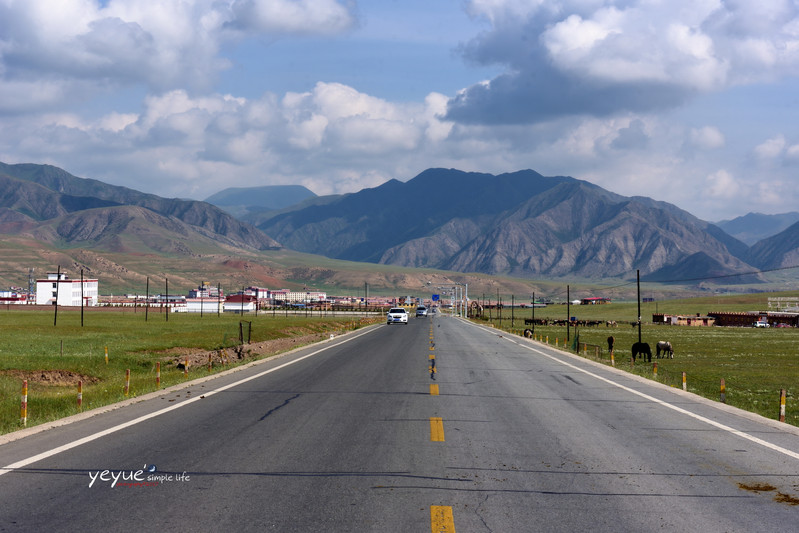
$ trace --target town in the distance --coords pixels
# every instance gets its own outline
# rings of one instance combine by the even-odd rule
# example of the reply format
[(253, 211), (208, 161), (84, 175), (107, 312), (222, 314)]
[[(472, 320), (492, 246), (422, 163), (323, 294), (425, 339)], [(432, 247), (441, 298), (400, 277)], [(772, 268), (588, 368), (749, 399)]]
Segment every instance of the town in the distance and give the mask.
[(48, 272), (45, 278), (36, 279), (30, 276), (29, 288), (15, 287), (0, 291), (0, 305), (23, 305), (75, 307), (110, 307), (125, 308), (146, 306), (164, 308), (174, 313), (213, 313), (224, 312), (247, 313), (266, 308), (279, 307), (291, 307), (297, 309), (331, 309), (335, 307), (355, 307), (388, 308), (392, 306), (411, 306), (421, 304), (438, 306), (439, 294), (428, 294), (423, 297), (406, 295), (396, 297), (370, 296), (366, 287), (363, 296), (330, 296), (325, 291), (280, 289), (251, 286), (226, 294), (221, 286), (204, 281), (183, 295), (177, 288), (173, 294), (168, 290), (168, 280), (156, 289), (153, 284), (153, 294), (100, 295), (99, 290), (99, 280), (95, 278), (70, 278), (66, 272)]

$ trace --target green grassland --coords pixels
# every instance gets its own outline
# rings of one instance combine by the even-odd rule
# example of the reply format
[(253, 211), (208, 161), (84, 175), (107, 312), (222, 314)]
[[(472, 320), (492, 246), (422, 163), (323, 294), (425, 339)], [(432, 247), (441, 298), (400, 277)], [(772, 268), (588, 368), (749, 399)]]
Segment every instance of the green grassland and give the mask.
[[(82, 327), (80, 312), (61, 308), (54, 326), (54, 312), (0, 310), (0, 330), (3, 340), (0, 344), (0, 434), (20, 429), (20, 403), (23, 378), (44, 371), (59, 371), (72, 380), (56, 380), (55, 384), (39, 379), (28, 379), (28, 426), (58, 419), (78, 412), (76, 380), (83, 379), (83, 411), (123, 400), (126, 369), (131, 371), (130, 398), (156, 390), (156, 363), (161, 362), (161, 388), (185, 381), (184, 372), (174, 363), (190, 348), (201, 352), (226, 348), (235, 365), (237, 361), (232, 348), (238, 344), (240, 321), (251, 322), (250, 343), (317, 333), (337, 333), (359, 326), (360, 322), (352, 317), (289, 317), (267, 313), (246, 316), (170, 314), (167, 322), (165, 315), (151, 311), (145, 322), (145, 313), (97, 312), (85, 313)], [(207, 365), (190, 366), (189, 379), (208, 375)], [(212, 371), (217, 372), (230, 367), (215, 363)], [(107, 364), (105, 360), (106, 347), (109, 355)]]
[[(657, 378), (653, 372), (653, 364), (637, 360), (634, 367), (630, 363), (632, 344), (638, 340), (638, 329), (630, 324), (637, 320), (637, 302), (590, 306), (569, 306), (569, 314), (581, 320), (616, 320), (617, 327), (601, 326), (572, 328), (569, 333), (570, 342), (578, 335), (581, 355), (610, 364), (607, 342), (608, 335), (615, 338), (615, 366), (677, 388), (682, 388), (682, 375), (685, 371), (688, 391), (719, 401), (721, 379), (725, 379), (726, 403), (774, 419), (779, 417), (779, 389), (787, 390), (786, 422), (799, 426), (799, 328), (752, 328), (677, 326), (652, 323), (652, 313), (696, 315), (714, 311), (754, 311), (767, 309), (767, 297), (775, 294), (763, 294), (700, 298), (641, 304), (642, 340), (650, 344), (657, 367)], [(522, 334), (524, 327), (524, 318), (532, 317), (532, 311), (515, 309), (511, 329), (511, 314), (506, 308), (503, 312), (501, 327), (495, 310), (492, 320), (495, 326)], [(535, 335), (563, 348), (567, 333), (565, 326), (535, 326)], [(535, 310), (536, 318), (566, 319), (567, 305)], [(674, 359), (656, 359), (655, 344), (660, 340), (669, 340), (675, 348)], [(588, 349), (584, 351), (583, 344), (588, 344)]]

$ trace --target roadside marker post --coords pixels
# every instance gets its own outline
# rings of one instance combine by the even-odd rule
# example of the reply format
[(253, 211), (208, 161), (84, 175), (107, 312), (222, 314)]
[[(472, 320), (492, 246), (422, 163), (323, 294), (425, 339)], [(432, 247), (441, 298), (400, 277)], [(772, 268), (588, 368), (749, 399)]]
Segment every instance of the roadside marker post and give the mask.
[(654, 362), (653, 365), (653, 379), (657, 379), (658, 367), (658, 366), (657, 362)]
[(682, 372), (682, 387), (683, 391), (687, 391), (687, 379), (686, 372)]
[(109, 347), (105, 346), (105, 362), (107, 365), (109, 361), (108, 354), (108, 348)]
[(722, 378), (720, 382), (720, 399), (721, 403), (726, 403), (726, 389), (725, 380)]
[(156, 362), (156, 386), (159, 390), (160, 389), (161, 377), (161, 371), (160, 362)]
[(27, 422), (27, 414), (28, 392), (28, 380), (23, 381), (22, 391), (20, 411), (20, 421), (21, 425), (26, 426)]
[(780, 398), (779, 421), (781, 422), (785, 422), (786, 406), (786, 390), (781, 388), (780, 393)]
[(78, 381), (77, 390), (77, 403), (78, 409), (82, 409), (82, 381)]
[(129, 395), (130, 383), (130, 369), (126, 369), (126, 375), (124, 391), (124, 396), (128, 396)]

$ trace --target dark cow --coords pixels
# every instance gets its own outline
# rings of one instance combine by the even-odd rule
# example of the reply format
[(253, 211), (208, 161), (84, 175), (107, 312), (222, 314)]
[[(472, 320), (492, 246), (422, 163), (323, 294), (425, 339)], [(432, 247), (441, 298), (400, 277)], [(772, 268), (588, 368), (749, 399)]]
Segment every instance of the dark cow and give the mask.
[(674, 351), (672, 345), (669, 341), (659, 341), (656, 346), (656, 357), (661, 359), (661, 351), (663, 354), (663, 358), (672, 358), (673, 360), (674, 355)]
[(638, 354), (642, 355), (641, 356), (643, 362), (644, 356), (646, 356), (648, 362), (651, 362), (652, 356), (651, 348), (648, 343), (641, 342), (637, 342), (632, 345), (632, 357), (634, 363)]

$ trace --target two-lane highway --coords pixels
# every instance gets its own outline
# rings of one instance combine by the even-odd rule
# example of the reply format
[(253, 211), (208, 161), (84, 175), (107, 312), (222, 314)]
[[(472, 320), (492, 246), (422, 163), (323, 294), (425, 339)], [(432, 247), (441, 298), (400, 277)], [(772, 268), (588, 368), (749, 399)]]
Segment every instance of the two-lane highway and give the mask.
[(580, 528), (601, 531), (750, 531), (794, 528), (799, 511), (799, 431), (573, 357), (553, 349), (450, 317), (411, 318), (410, 324), (373, 327), (156, 398), (0, 445), (0, 531), (114, 530), (159, 527), (178, 531), (257, 530), (292, 531), (572, 531)]

